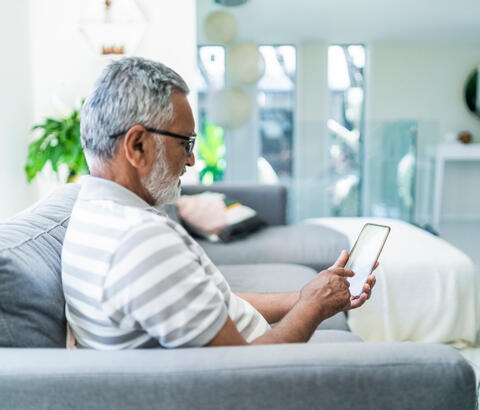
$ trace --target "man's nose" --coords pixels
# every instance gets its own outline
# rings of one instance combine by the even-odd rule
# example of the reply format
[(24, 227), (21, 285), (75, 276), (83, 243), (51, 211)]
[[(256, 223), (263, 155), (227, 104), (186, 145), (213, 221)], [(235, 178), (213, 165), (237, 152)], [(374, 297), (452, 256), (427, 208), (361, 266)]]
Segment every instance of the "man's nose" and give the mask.
[(194, 166), (195, 162), (195, 156), (193, 152), (187, 156), (187, 159), (186, 164), (191, 167)]

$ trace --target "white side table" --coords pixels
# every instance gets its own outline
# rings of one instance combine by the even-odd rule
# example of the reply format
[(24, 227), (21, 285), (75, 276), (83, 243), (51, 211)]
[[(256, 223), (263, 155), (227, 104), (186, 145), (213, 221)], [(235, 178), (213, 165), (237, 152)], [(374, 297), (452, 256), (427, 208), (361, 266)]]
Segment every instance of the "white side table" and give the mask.
[(444, 177), (445, 161), (480, 161), (480, 144), (445, 143), (438, 145), (436, 156), (435, 187), (433, 210), (433, 221), (435, 228), (439, 227), (442, 200)]

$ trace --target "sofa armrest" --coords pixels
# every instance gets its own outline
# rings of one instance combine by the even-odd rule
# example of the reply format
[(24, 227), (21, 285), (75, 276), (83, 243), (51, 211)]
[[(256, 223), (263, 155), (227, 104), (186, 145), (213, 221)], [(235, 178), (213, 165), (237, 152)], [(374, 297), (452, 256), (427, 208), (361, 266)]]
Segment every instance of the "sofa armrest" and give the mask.
[(287, 190), (285, 186), (281, 185), (245, 184), (223, 183), (217, 183), (209, 186), (201, 185), (182, 185), (182, 194), (189, 195), (198, 194), (205, 191), (220, 192), (237, 201), (256, 210), (259, 216), (269, 225), (286, 225), (286, 212)]
[(199, 348), (168, 350), (158, 349), (105, 352), (83, 349), (72, 351), (57, 349), (0, 349), (0, 395), (4, 408), (39, 409), (152, 409), (227, 409), (296, 408), (373, 410), (378, 409), (402, 410), (409, 409), (436, 410), (475, 409), (476, 393), (475, 375), (469, 364), (451, 346), (405, 343), (310, 343), (304, 344), (239, 347)]

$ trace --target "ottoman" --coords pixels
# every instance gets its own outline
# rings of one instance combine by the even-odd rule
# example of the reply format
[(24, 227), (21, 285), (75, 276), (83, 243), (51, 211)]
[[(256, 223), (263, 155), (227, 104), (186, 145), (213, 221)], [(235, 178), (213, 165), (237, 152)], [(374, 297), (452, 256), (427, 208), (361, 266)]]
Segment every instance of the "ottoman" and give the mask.
[(478, 278), (473, 263), (469, 257), (446, 241), (403, 221), (383, 218), (319, 218), (306, 220), (305, 224), (316, 224), (329, 227), (344, 233), (349, 239), (351, 248), (363, 225), (368, 222), (389, 225), (392, 229), (379, 260), (381, 264), (376, 271), (377, 283), (371, 298), (363, 307), (349, 312), (348, 323), (352, 331), (367, 341), (417, 341), (439, 343), (454, 343), (458, 346), (475, 344), (479, 327), (478, 304)]

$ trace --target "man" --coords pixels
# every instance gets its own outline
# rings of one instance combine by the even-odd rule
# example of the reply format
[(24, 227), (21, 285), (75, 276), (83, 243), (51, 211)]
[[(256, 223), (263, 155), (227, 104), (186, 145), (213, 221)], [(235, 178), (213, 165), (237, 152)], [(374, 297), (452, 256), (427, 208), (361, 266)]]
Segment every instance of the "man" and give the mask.
[[(321, 272), (299, 292), (276, 294), (233, 294), (222, 275), (199, 246), (183, 228), (152, 207), (176, 201), (180, 194), (180, 177), (188, 166), (193, 166), (194, 120), (187, 98), (188, 87), (180, 76), (162, 64), (139, 58), (127, 58), (110, 63), (96, 83), (82, 110), (81, 125), (82, 142), (91, 174), (85, 178), (71, 216), (62, 251), (62, 277), (66, 303), (67, 319), (80, 346), (102, 349), (114, 349), (161, 346), (166, 347), (288, 343), (308, 341), (321, 321), (341, 311), (361, 306), (369, 296), (376, 278), (370, 277), (359, 299), (351, 299), (347, 278), (354, 273), (343, 268), (349, 255), (344, 251), (331, 269)], [(279, 322), (273, 329), (268, 324)]]

